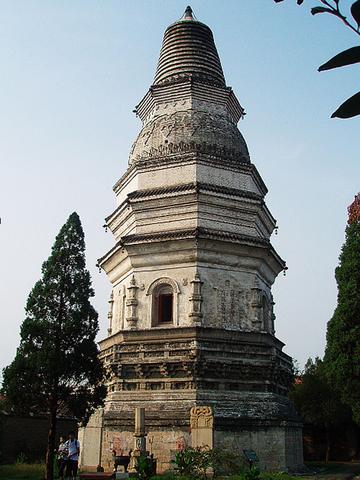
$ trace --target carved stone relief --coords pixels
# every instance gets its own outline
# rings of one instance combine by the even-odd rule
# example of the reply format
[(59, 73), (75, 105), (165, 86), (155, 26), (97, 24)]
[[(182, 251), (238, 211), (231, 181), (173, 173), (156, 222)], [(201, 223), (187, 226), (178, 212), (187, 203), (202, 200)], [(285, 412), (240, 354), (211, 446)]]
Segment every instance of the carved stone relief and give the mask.
[(190, 423), (191, 429), (206, 428), (213, 428), (213, 417), (212, 410), (210, 406), (196, 406), (191, 408), (190, 413)]
[(267, 331), (272, 333), (274, 330), (273, 306), (272, 295), (268, 295), (262, 288), (260, 288), (258, 282), (255, 288), (251, 288), (252, 294), (252, 300), (251, 304), (252, 310), (252, 314), (251, 318), (252, 324), (255, 330)]
[(243, 161), (248, 161), (248, 152), (246, 144), (241, 134), (234, 123), (232, 123), (227, 117), (215, 113), (209, 114), (201, 111), (187, 110), (173, 110), (177, 107), (172, 107), (172, 112), (158, 116), (144, 127), (134, 143), (129, 159), (130, 163), (139, 159), (159, 152), (161, 148), (191, 144), (198, 145), (198, 149), (207, 151), (206, 146), (211, 147), (213, 151), (220, 153), (223, 149), (223, 154), (230, 157), (236, 157)]
[(191, 408), (190, 413), (191, 441), (193, 448), (202, 447), (206, 447), (211, 449), (213, 446), (213, 415), (212, 410), (210, 406), (196, 406)]

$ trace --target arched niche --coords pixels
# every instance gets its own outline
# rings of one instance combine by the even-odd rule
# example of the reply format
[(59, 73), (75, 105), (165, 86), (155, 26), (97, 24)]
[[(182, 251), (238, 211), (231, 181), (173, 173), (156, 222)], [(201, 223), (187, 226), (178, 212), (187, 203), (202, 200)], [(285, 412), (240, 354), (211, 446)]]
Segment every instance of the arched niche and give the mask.
[(178, 326), (178, 296), (180, 293), (179, 287), (176, 281), (168, 277), (162, 277), (155, 280), (149, 287), (146, 294), (150, 297), (150, 309), (151, 327), (157, 327)]

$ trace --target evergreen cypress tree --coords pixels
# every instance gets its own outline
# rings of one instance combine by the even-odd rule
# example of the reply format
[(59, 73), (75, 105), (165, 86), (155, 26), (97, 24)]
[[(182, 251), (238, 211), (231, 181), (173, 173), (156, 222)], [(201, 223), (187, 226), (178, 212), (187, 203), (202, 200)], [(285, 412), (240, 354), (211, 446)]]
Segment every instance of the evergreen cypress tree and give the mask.
[(98, 314), (90, 303), (90, 297), (94, 296), (89, 272), (85, 269), (85, 246), (83, 229), (77, 213), (72, 213), (56, 238), (50, 257), (42, 265), (42, 277), (35, 285), (28, 298), (25, 309), (26, 317), (21, 327), (21, 340), (14, 360), (3, 372), (3, 393), (15, 411), (25, 413), (33, 411), (46, 412), (49, 416), (49, 428), (46, 461), (46, 480), (52, 480), (57, 414), (66, 407), (79, 421), (86, 420), (94, 409), (101, 404), (105, 396), (105, 388), (102, 383), (104, 372), (98, 357), (98, 351), (95, 339), (98, 329)]
[(354, 421), (360, 424), (360, 193), (349, 208), (349, 218), (346, 230), (346, 239), (339, 258), (340, 262), (335, 272), (338, 289), (338, 303), (332, 318), (328, 323), (327, 332), (327, 345), (324, 359), (328, 377), (332, 385), (340, 392), (342, 400), (352, 409)]

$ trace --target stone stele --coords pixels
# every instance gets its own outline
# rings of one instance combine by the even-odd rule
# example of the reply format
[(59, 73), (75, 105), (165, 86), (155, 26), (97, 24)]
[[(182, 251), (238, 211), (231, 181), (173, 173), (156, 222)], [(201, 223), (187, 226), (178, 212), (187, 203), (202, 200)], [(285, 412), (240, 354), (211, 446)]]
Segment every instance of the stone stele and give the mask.
[(194, 448), (204, 448), (213, 449), (213, 416), (211, 407), (207, 406), (196, 406), (191, 408), (190, 413), (191, 445)]
[[(241, 454), (243, 449), (255, 449), (262, 469), (296, 469), (303, 464), (301, 422), (287, 396), (292, 377), (292, 359), (282, 351), (284, 344), (275, 337), (272, 285), (277, 275), (285, 269), (285, 263), (270, 244), (270, 237), (277, 224), (263, 200), (268, 190), (250, 157), (246, 143), (236, 125), (245, 113), (231, 88), (227, 86), (211, 30), (196, 19), (189, 6), (180, 20), (170, 25), (166, 30), (153, 84), (135, 110), (143, 125), (131, 149), (128, 169), (114, 186), (117, 206), (105, 221), (115, 238), (115, 246), (98, 261), (111, 283), (108, 336), (100, 342), (101, 358), (109, 372), (108, 393), (101, 418), (97, 414), (81, 432), (83, 444), (81, 464), (93, 468), (100, 462), (104, 468), (111, 468), (113, 447), (118, 455), (127, 454), (133, 445), (135, 407), (146, 408), (146, 435), (160, 472), (169, 468), (176, 450), (203, 442)], [(194, 428), (194, 414), (204, 405), (211, 416), (198, 417), (198, 427)]]

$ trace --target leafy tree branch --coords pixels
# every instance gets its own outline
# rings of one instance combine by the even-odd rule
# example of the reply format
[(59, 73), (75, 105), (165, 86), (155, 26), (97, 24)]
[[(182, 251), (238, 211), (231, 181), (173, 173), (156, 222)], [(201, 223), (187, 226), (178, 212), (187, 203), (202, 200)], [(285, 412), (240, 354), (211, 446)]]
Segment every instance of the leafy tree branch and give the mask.
[[(341, 0), (318, 0), (323, 6), (319, 5), (311, 8), (312, 15), (323, 14), (329, 14), (338, 18), (349, 28), (356, 34), (360, 36), (360, 0), (355, 1), (350, 8), (350, 12), (355, 22), (355, 25), (348, 20), (348, 18), (341, 9)], [(360, 46), (355, 46), (338, 54), (327, 62), (319, 67), (319, 72), (331, 69), (345, 66), (360, 62)], [(343, 103), (331, 116), (333, 118), (349, 118), (360, 115), (360, 92), (358, 92)], [(304, 0), (297, 0), (297, 4), (300, 5), (304, 3)], [(285, 0), (274, 0), (276, 4)]]

